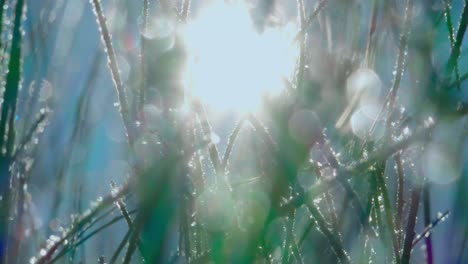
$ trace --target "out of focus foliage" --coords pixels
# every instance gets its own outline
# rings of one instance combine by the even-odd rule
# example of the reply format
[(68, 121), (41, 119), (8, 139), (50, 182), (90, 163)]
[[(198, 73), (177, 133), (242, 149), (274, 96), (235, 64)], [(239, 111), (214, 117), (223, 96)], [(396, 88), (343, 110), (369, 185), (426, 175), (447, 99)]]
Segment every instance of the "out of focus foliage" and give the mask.
[(0, 113), (0, 263), (311, 263), (464, 263), (468, 262), (467, 131), (468, 76), (465, 33), (468, 22), (468, 6), (465, 0), (243, 0), (133, 0), (0, 0)]

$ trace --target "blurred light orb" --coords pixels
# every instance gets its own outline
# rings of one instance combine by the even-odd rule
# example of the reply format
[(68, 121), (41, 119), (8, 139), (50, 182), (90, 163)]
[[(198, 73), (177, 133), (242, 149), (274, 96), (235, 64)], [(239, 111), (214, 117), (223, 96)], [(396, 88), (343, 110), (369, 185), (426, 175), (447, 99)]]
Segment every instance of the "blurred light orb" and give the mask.
[(426, 148), (423, 156), (422, 163), (422, 169), (425, 176), (432, 182), (438, 184), (449, 184), (457, 180), (461, 175), (462, 171), (462, 167), (457, 156), (441, 144), (434, 143), (430, 143)]
[(288, 123), (288, 127), (291, 137), (299, 143), (306, 145), (311, 145), (321, 140), (322, 135), (322, 131), (320, 125), (319, 119), (315, 112), (309, 110), (303, 109), (305, 110), (299, 110), (293, 113), (290, 118)]
[[(464, 165), (463, 157), (464, 157), (466, 146), (466, 129), (468, 122), (468, 118), (465, 117), (460, 119), (444, 118), (437, 121), (437, 125), (432, 132), (431, 141), (425, 148), (422, 156), (421, 154), (421, 169), (425, 176), (432, 182), (438, 184), (449, 184), (454, 182), (460, 178), (462, 174)], [(434, 122), (433, 118), (431, 117), (424, 122), (428, 125)]]
[(110, 160), (109, 165), (106, 169), (105, 173), (108, 178), (118, 182), (124, 182), (124, 181), (127, 177), (131, 171), (131, 168), (127, 161), (123, 160)]
[(355, 71), (347, 78), (346, 85), (346, 91), (348, 100), (352, 101), (360, 98), (359, 102), (364, 103), (375, 100), (379, 97), (382, 87), (382, 83), (378, 75), (371, 69), (362, 68)]
[(188, 54), (188, 58), (185, 77), (189, 95), (200, 99), (210, 107), (218, 111), (228, 111), (245, 112), (258, 110), (264, 95), (281, 91), (284, 85), (284, 79), (293, 73), (298, 52), (298, 48), (294, 38), (298, 28), (291, 23), (282, 27), (268, 28), (261, 34), (256, 31), (247, 7), (240, 1), (228, 2), (217, 0), (202, 9), (200, 14), (187, 24), (183, 35)]
[(212, 144), (218, 144), (220, 142), (220, 138), (216, 133), (212, 132), (210, 135), (209, 140)]
[(54, 93), (54, 89), (52, 84), (48, 81), (47, 80), (43, 80), (41, 84), (41, 88), (39, 94), (39, 101), (46, 101), (52, 97)]
[[(376, 120), (378, 117), (379, 108), (375, 105), (366, 104), (360, 107), (353, 113), (350, 119), (350, 125), (353, 133), (358, 137), (363, 140), (367, 140), (376, 141), (380, 139), (384, 136), (385, 129), (385, 125), (383, 120)], [(371, 134), (370, 131), (375, 121), (376, 123), (374, 129)]]
[(158, 129), (162, 122), (162, 117), (161, 119), (162, 114), (160, 109), (158, 109), (155, 105), (151, 104), (147, 104), (143, 106), (142, 113), (142, 119), (144, 127), (144, 129), (146, 129), (149, 131), (155, 131)]
[(173, 48), (175, 44), (175, 40), (177, 31), (177, 22), (174, 17), (162, 14), (157, 14), (148, 21), (147, 26), (141, 25), (140, 28), (141, 34), (146, 44), (148, 50), (161, 53), (165, 52)]
[(124, 56), (117, 56), (117, 63), (121, 78), (124, 83), (127, 82), (127, 81), (129, 77), (131, 68), (130, 65), (127, 60)]
[[(264, 240), (266, 243), (267, 248), (275, 248), (279, 247), (281, 249), (282, 245), (283, 247), (283, 242), (286, 236), (285, 231), (284, 219), (280, 218), (277, 218), (268, 224), (265, 234), (265, 238)], [(278, 258), (281, 258), (281, 254), (280, 257)]]
[(325, 181), (329, 182), (335, 179), (337, 175), (336, 169), (330, 166), (327, 166), (321, 169), (321, 176)]
[(162, 159), (163, 155), (163, 149), (161, 144), (157, 139), (156, 135), (149, 133), (144, 133), (141, 137), (137, 139), (133, 146), (134, 160), (135, 165), (142, 169), (148, 169), (152, 167), (156, 162)]
[(230, 230), (233, 226), (234, 222), (234, 202), (229, 191), (210, 188), (206, 188), (200, 195), (196, 200), (196, 210), (198, 218), (201, 223), (207, 230), (215, 232), (218, 231), (226, 231)]
[(241, 193), (239, 201), (237, 201), (236, 206), (237, 214), (239, 217), (239, 223), (241, 227), (250, 230), (258, 231), (262, 228), (265, 221), (268, 215), (270, 208), (270, 201), (268, 195), (264, 192), (260, 190), (254, 190), (249, 192)]

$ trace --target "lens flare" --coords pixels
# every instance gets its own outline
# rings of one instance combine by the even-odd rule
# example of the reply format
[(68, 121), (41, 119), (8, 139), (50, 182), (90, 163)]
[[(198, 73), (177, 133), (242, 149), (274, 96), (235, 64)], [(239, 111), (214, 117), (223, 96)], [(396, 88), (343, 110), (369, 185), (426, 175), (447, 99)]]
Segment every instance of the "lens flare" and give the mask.
[(240, 3), (226, 3), (222, 1), (216, 1), (202, 10), (198, 17), (188, 23), (184, 31), (185, 44), (188, 52), (188, 59), (186, 73), (188, 93), (201, 100), (210, 107), (218, 111), (235, 111), (239, 112), (254, 111), (261, 105), (262, 97), (269, 93), (279, 92), (283, 88), (284, 80), (293, 72), (298, 51), (297, 43), (293, 42), (297, 29), (293, 22), (277, 28), (267, 28), (262, 34), (256, 31), (246, 6)]

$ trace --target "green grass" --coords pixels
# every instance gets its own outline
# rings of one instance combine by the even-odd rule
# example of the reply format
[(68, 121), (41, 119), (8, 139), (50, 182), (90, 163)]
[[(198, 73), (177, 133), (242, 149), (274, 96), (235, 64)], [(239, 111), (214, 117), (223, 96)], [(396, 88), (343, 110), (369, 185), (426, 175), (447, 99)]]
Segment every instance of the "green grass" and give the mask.
[[(302, 0), (297, 1), (299, 30), (296, 40), (300, 49), (294, 76), (289, 81), (291, 87), (279, 96), (266, 99), (263, 115), (249, 113), (234, 120), (224, 153), (220, 151), (223, 146), (210, 141), (214, 130), (209, 110), (203, 103), (203, 98), (192, 99), (169, 85), (180, 77), (175, 72), (184, 62), (184, 52), (177, 37), (175, 47), (153, 60), (147, 40), (141, 37), (137, 72), (137, 82), (124, 82), (117, 59), (118, 46), (114, 45), (104, 7), (99, 0), (91, 0), (87, 8), (93, 8), (119, 107), (130, 173), (126, 182), (120, 185), (111, 182), (112, 193), (97, 199), (89, 209), (81, 208), (81, 195), (76, 197), (80, 210), (59, 236), (34, 237), (45, 242), (38, 247), (22, 233), (32, 225), (26, 218), (30, 213), (31, 194), (28, 190), (31, 172), (26, 162), (36, 159), (44, 150), (31, 142), (40, 139), (51, 112), (40, 112), (32, 123), (21, 124), (16, 120), (17, 108), (28, 107), (20, 100), (23, 66), (22, 48), (25, 41), (22, 32), (25, 1), (20, 0), (0, 13), (1, 30), (11, 30), (11, 38), (0, 38), (0, 50), (8, 49), (1, 64), (2, 98), (0, 124), (0, 221), (1, 257), (4, 263), (20, 263), (26, 254), (35, 263), (78, 263), (76, 252), (92, 238), (113, 246), (114, 250), (99, 261), (131, 263), (144, 261), (148, 263), (254, 263), (298, 263), (321, 262), (327, 263), (384, 262), (405, 264), (422, 259), (415, 247), (424, 239), (426, 250), (422, 253), (427, 263), (434, 263), (445, 241), (433, 239), (432, 232), (449, 215), (435, 216), (431, 198), (433, 185), (430, 177), (411, 165), (420, 161), (409, 153), (411, 148), (421, 148), (436, 139), (435, 131), (444, 120), (465, 120), (466, 108), (453, 106), (466, 100), (460, 93), (466, 80), (465, 65), (460, 56), (468, 19), (466, 2), (455, 33), (449, 0), (445, 1), (443, 10), (432, 11), (429, 28), (435, 31), (438, 17), (445, 13), (450, 54), (441, 64), (446, 65), (441, 73), (434, 64), (429, 67), (435, 79), (429, 81), (429, 86), (418, 90), (429, 103), (405, 105), (398, 95), (418, 85), (409, 69), (419, 47), (415, 35), (423, 27), (415, 22), (414, 9), (425, 7), (424, 1), (406, 0), (403, 9), (386, 1), (374, 1), (371, 6), (320, 0), (312, 9)], [(369, 137), (363, 139), (353, 135), (348, 119), (338, 130), (334, 124), (347, 105), (344, 95), (347, 76), (363, 64), (384, 76), (382, 66), (394, 65), (395, 72), (385, 92), (378, 116), (385, 124), (385, 136), (375, 141)], [(50, 194), (53, 204), (48, 221), (57, 218), (59, 209), (69, 194), (64, 192), (64, 182), (70, 169), (70, 160), (89, 105), (92, 83), (100, 61), (96, 60), (85, 88), (80, 95), (75, 113), (70, 147), (66, 154), (56, 160), (61, 164), (56, 181), (48, 184), (57, 186), (56, 193)], [(153, 85), (158, 89), (159, 126), (154, 134), (146, 132), (137, 124), (146, 122), (141, 116), (145, 105), (152, 103), (149, 98), (149, 79), (145, 74), (154, 61), (169, 74), (159, 74)], [(310, 36), (316, 36), (330, 47), (351, 44), (350, 54), (362, 62), (346, 64), (339, 51), (324, 54), (331, 63), (313, 61), (311, 50), (318, 49)], [(371, 14), (364, 33), (348, 34), (357, 39), (346, 39), (342, 30), (356, 30), (350, 24), (341, 29), (339, 21), (332, 21), (335, 10), (346, 13), (346, 21), (361, 19), (360, 8), (367, 8)], [(291, 130), (292, 116), (303, 109), (312, 110), (315, 117), (308, 120), (313, 128), (305, 132), (307, 140), (301, 142)], [(183, 0), (180, 7), (164, 6), (163, 11), (177, 18), (180, 24), (190, 23), (191, 1)], [(398, 32), (400, 38), (394, 47), (390, 62), (378, 62), (390, 32)], [(314, 86), (308, 69), (314, 65), (329, 67), (329, 76), (322, 76), (327, 82)], [(124, 221), (121, 239), (108, 241), (101, 232)], [(142, 0), (142, 22), (144, 31), (151, 19), (151, 1)], [(141, 153), (137, 146), (146, 136), (158, 140), (149, 153)], [(313, 97), (334, 88), (333, 106)], [(461, 222), (465, 241), (468, 228), (464, 214), (455, 220)], [(236, 179), (247, 168), (256, 173)], [(463, 242), (460, 242), (458, 259), (463, 260)], [(299, 176), (303, 171), (309, 181), (306, 186)], [(186, 101), (188, 110), (181, 110), (180, 101)], [(4, 19), (12, 20), (12, 26), (3, 26)], [(273, 227), (278, 221), (284, 224), (284, 228)], [(411, 113), (400, 111), (401, 107), (410, 108)], [(318, 149), (316, 156), (310, 152), (313, 147)], [(273, 231), (276, 241), (268, 241)], [(420, 72), (420, 76), (429, 76), (429, 72)], [(82, 259), (86, 264), (97, 261)], [(358, 41), (366, 45), (354, 47)], [(463, 200), (463, 191), (456, 197)]]

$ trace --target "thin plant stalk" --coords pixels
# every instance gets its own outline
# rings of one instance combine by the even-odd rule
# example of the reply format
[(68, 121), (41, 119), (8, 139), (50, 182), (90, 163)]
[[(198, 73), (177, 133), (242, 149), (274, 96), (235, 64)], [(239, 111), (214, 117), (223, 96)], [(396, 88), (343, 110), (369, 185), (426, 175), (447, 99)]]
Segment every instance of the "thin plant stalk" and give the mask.
[(436, 226), (447, 218), (450, 213), (450, 211), (446, 211), (436, 219), (425, 227), (423, 231), (414, 239), (412, 247), (414, 248), (417, 244), (420, 241), (428, 235)]
[(130, 263), (131, 260), (138, 243), (139, 239), (140, 231), (142, 227), (143, 218), (144, 212), (140, 212), (137, 216), (134, 223), (131, 228), (131, 234), (128, 242), (128, 246), (124, 259), (122, 263), (126, 264)]
[(318, 209), (313, 203), (314, 202), (310, 200), (306, 203), (307, 207), (315, 220), (318, 228), (320, 232), (324, 235), (330, 244), (334, 252), (342, 264), (343, 263), (350, 263), (350, 259), (338, 237), (334, 234), (328, 229), (328, 225), (325, 219), (321, 213)]
[[(146, 76), (145, 74), (146, 68), (145, 70), (146, 56), (146, 49), (145, 40), (142, 33), (140, 39), (141, 43), (140, 50), (141, 77), (139, 91), (138, 103), (137, 107), (138, 111), (142, 111), (145, 103)], [(148, 24), (148, 18), (149, 0), (143, 0), (143, 15), (142, 28), (142, 32), (146, 33), (147, 28)]]
[(126, 184), (117, 191), (112, 194), (105, 197), (91, 210), (87, 213), (81, 216), (71, 227), (59, 240), (49, 247), (49, 249), (38, 259), (37, 264), (44, 264), (49, 262), (54, 254), (58, 248), (64, 244), (66, 240), (73, 236), (82, 229), (81, 228), (91, 221), (97, 214), (110, 206), (116, 202), (119, 199), (130, 192), (130, 185)]
[[(292, 215), (292, 218), (290, 219), (290, 223), (288, 223), (290, 226), (288, 230), (290, 233), (291, 241), (290, 239), (292, 255), (294, 256), (298, 264), (304, 263), (303, 260), (302, 255), (300, 252), (296, 237), (294, 232), (295, 224), (294, 226), (296, 213), (295, 211)], [(290, 263), (290, 259), (289, 258), (288, 263)]]
[(116, 250), (112, 256), (109, 263), (112, 264), (114, 264), (116, 261), (118, 257), (128, 240), (131, 234), (131, 229), (129, 228), (121, 241), (118, 246)]
[[(366, 222), (364, 210), (362, 206), (357, 193), (348, 181), (341, 178), (337, 180), (344, 189), (346, 193), (346, 197), (351, 201), (353, 206), (357, 212), (361, 224), (364, 228), (366, 226)], [(327, 140), (324, 140), (322, 144), (325, 150), (327, 159), (336, 170), (340, 170), (340, 166), (339, 162)]]
[(385, 168), (384, 164), (382, 164), (382, 171), (376, 175), (377, 177), (377, 183), (379, 190), (383, 198), (383, 205), (385, 212), (387, 224), (390, 232), (390, 237), (392, 241), (393, 247), (394, 257), (397, 264), (400, 263), (399, 257), (399, 253), (397, 239), (395, 233), (396, 233), (392, 209), (390, 200), (387, 188), (386, 186), (384, 173), (383, 169)]
[(305, 68), (305, 64), (306, 34), (306, 28), (305, 9), (303, 0), (297, 0), (297, 4), (299, 20), (301, 33), (300, 44), (300, 50), (297, 74), (297, 82), (296, 86), (298, 91), (302, 93), (304, 88), (303, 85), (304, 74)]
[(407, 0), (405, 9), (405, 13), (403, 25), (403, 31), (401, 34), (399, 44), (399, 49), (396, 62), (396, 72), (388, 98), (388, 116), (386, 126), (387, 133), (390, 133), (391, 123), (393, 121), (392, 116), (395, 106), (397, 94), (399, 90), (401, 81), (403, 75), (406, 57), (407, 49), (407, 44), (411, 28), (411, 18), (413, 11), (413, 5), (414, 0)]
[[(94, 236), (103, 230), (120, 221), (126, 217), (122, 216), (117, 216), (112, 219), (103, 225), (94, 230), (87, 235), (82, 238), (73, 245), (73, 247), (76, 247), (82, 244), (92, 237)], [(51, 264), (54, 263), (71, 250), (72, 247), (68, 247), (64, 249), (59, 253), (49, 262), (47, 262)], [(132, 214), (136, 212), (136, 210), (132, 210), (134, 211), (129, 212), (129, 214)]]
[[(429, 226), (431, 223), (431, 218), (430, 220), (431, 212), (430, 190), (430, 186), (428, 181), (426, 181), (424, 185), (423, 192), (423, 198), (424, 216), (424, 220), (425, 226)], [(434, 253), (432, 243), (432, 237), (430, 233), (428, 233), (428, 235), (424, 238), (426, 245), (426, 256), (427, 264), (432, 264), (434, 259)]]
[[(193, 106), (196, 113), (200, 121), (201, 126), (203, 134), (204, 138), (208, 140), (209, 140), (212, 134), (212, 130), (205, 111), (201, 103), (197, 102), (194, 102)], [(219, 174), (223, 173), (221, 169), (221, 163), (218, 150), (215, 144), (210, 144), (208, 149), (209, 153), (210, 159), (213, 165), (218, 176), (219, 178)]]
[(380, 238), (384, 244), (387, 240), (387, 235), (386, 235), (383, 223), (382, 217), (381, 206), (381, 202), (379, 198), (380, 192), (379, 193), (378, 177), (376, 174), (380, 173), (378, 172), (374, 172), (373, 174), (369, 175), (369, 183), (370, 189), (369, 193), (371, 205), (371, 213), (373, 212), (374, 213), (375, 223), (375, 227), (380, 230)]
[(224, 153), (221, 166), (225, 171), (228, 164), (232, 150), (234, 146), (236, 140), (241, 129), (242, 128), (245, 121), (245, 118), (241, 118), (236, 125), (231, 134), (229, 137), (226, 149)]
[(329, 0), (321, 0), (317, 5), (313, 12), (312, 13), (308, 18), (305, 23), (304, 28), (300, 30), (300, 32), (296, 35), (296, 39), (300, 39), (302, 36), (300, 35), (304, 35), (306, 30), (310, 27), (319, 14), (325, 7), (328, 1)]
[(189, 14), (191, 4), (191, 0), (183, 0), (182, 3), (181, 17), (182, 21), (185, 22), (187, 21)]
[(303, 244), (308, 236), (310, 232), (314, 226), (315, 225), (315, 221), (311, 220), (306, 227), (300, 238), (299, 237), (298, 246), (300, 248), (302, 248)]
[[(359, 162), (352, 166), (340, 168), (340, 169), (336, 171), (336, 177), (331, 181), (335, 181), (339, 179), (344, 180), (351, 178), (351, 175), (359, 175), (377, 162), (382, 160), (386, 160), (397, 152), (405, 149), (417, 142), (426, 138), (435, 126), (435, 122), (417, 131), (406, 138), (394, 143), (390, 144), (379, 149), (374, 152), (375, 154)], [(322, 181), (313, 185), (307, 189), (303, 196), (292, 200), (283, 207), (285, 213), (304, 204), (305, 199), (313, 199), (327, 190), (331, 187), (329, 182)]]
[[(133, 222), (130, 216), (130, 214), (126, 207), (124, 200), (121, 198), (116, 201), (116, 206), (120, 211), (121, 212), (123, 217), (124, 217), (129, 229), (132, 229), (133, 227)], [(138, 240), (136, 241), (139, 252), (142, 252), (140, 240)], [(111, 186), (113, 190), (114, 189), (117, 187), (115, 183), (113, 182), (111, 182)]]
[(462, 83), (464, 81), (468, 79), (468, 73), (466, 73), (461, 76), (460, 77), (459, 81), (456, 81), (451, 83), (446, 87), (450, 88), (455, 87)]
[(371, 19), (369, 23), (369, 28), (367, 45), (366, 46), (365, 57), (364, 62), (366, 67), (369, 67), (371, 63), (370, 62), (370, 57), (372, 52), (374, 36), (377, 26), (377, 24), (378, 4), (379, 0), (374, 0), (372, 14)]
[(369, 137), (373, 134), (378, 121), (382, 116), (386, 107), (388, 107), (388, 115), (386, 125), (386, 129), (387, 133), (390, 133), (391, 124), (392, 120), (392, 114), (394, 110), (396, 101), (397, 94), (399, 89), (401, 80), (403, 75), (406, 56), (407, 50), (407, 44), (409, 36), (411, 29), (411, 16), (413, 8), (413, 0), (407, 0), (405, 9), (405, 13), (403, 25), (403, 32), (401, 32), (399, 43), (399, 48), (395, 65), (395, 73), (394, 77), (390, 91), (385, 99), (383, 104), (379, 111), (377, 116), (369, 130)]
[[(6, 0), (0, 0), (0, 36), (2, 36), (3, 31), (3, 27), (4, 21), (3, 23), (4, 15), (5, 11), (4, 13), (5, 8), (4, 7)], [(0, 38), (0, 52), (2, 49), (2, 44), (3, 46), (2, 39), (2, 38)]]
[(291, 244), (293, 230), (293, 226), (294, 218), (293, 220), (294, 211), (291, 211), (286, 219), (285, 218), (286, 224), (286, 233), (285, 238), (283, 251), (282, 256), (282, 264), (287, 264), (289, 261), (290, 254)]
[(405, 237), (402, 255), (401, 258), (401, 264), (409, 264), (411, 253), (412, 246), (415, 235), (415, 230), (417, 214), (419, 206), (421, 193), (422, 189), (420, 185), (416, 184), (411, 192), (411, 200), (409, 212), (408, 220), (405, 232)]
[(401, 158), (401, 153), (397, 153), (395, 156), (395, 160), (397, 168), (397, 181), (396, 204), (395, 227), (397, 236), (398, 246), (398, 247), (400, 251), (400, 246), (402, 235), (402, 219), (403, 215), (404, 197), (404, 170)]
[(103, 12), (100, 0), (90, 0), (92, 4), (94, 12), (97, 18), (98, 25), (101, 33), (101, 37), (104, 44), (108, 60), (108, 64), (110, 69), (112, 78), (115, 86), (119, 102), (120, 110), (120, 114), (122, 118), (123, 123), (125, 132), (127, 137), (127, 142), (131, 148), (135, 142), (133, 134), (134, 126), (130, 119), (129, 108), (125, 92), (125, 88), (121, 78), (120, 73), (118, 66), (114, 48), (111, 39), (111, 35), (108, 29), (106, 19)]
[(466, 252), (466, 246), (468, 239), (468, 228), (465, 227), (465, 231), (464, 232), (463, 237), (460, 248), (458, 255), (457, 263), (460, 264), (462, 264), (463, 258), (464, 260), (464, 255)]
[(48, 219), (52, 220), (57, 217), (63, 197), (63, 192), (62, 190), (65, 184), (70, 161), (76, 146), (80, 137), (80, 132), (85, 123), (85, 119), (87, 115), (89, 99), (99, 73), (99, 67), (101, 60), (101, 56), (99, 52), (98, 55), (94, 57), (84, 88), (79, 96), (76, 110), (74, 114), (74, 124), (71, 136), (63, 154), (61, 160), (56, 177), (57, 187), (53, 195), (52, 208)]

